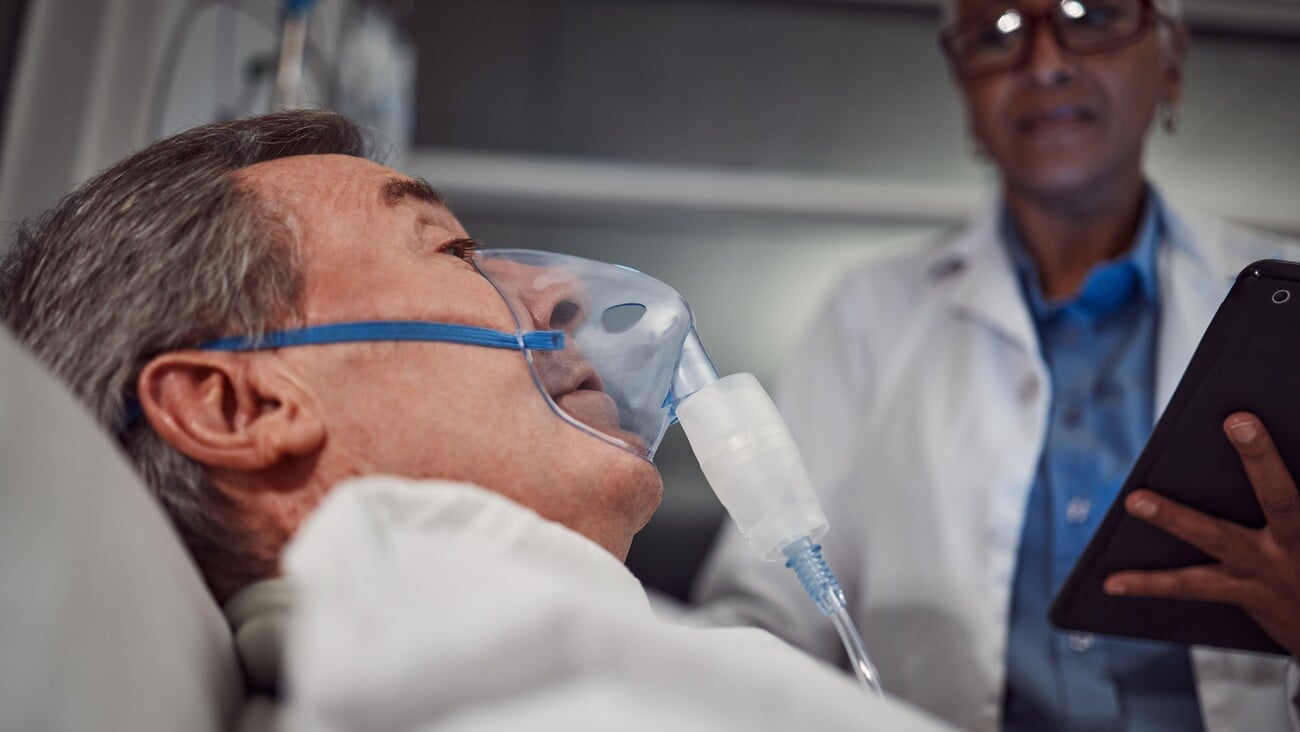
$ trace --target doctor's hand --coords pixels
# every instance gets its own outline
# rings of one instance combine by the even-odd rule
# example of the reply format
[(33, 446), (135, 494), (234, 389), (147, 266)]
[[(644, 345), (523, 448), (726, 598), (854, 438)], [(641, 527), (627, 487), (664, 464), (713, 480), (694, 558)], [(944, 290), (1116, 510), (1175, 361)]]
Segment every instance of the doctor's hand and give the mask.
[(1108, 594), (1159, 597), (1229, 603), (1243, 608), (1275, 641), (1290, 651), (1293, 657), (1300, 657), (1300, 497), (1293, 479), (1260, 420), (1249, 413), (1235, 413), (1225, 420), (1224, 429), (1239, 455), (1267, 521), (1263, 528), (1253, 529), (1206, 515), (1148, 490), (1138, 490), (1128, 496), (1125, 506), (1130, 514), (1160, 528), (1208, 554), (1219, 563), (1162, 571), (1126, 571), (1109, 575), (1103, 586)]

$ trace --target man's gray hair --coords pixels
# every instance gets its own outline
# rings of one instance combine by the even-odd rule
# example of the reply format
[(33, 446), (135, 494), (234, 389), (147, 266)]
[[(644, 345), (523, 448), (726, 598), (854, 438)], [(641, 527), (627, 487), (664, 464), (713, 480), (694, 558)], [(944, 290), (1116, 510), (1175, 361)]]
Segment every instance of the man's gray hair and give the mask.
[(21, 224), (13, 248), (0, 263), (0, 318), (88, 406), (96, 419), (117, 437), (173, 521), (218, 598), (275, 570), (276, 554), (266, 551), (266, 537), (251, 536), (236, 523), (233, 503), (210, 483), (203, 468), (164, 442), (145, 420), (126, 417), (139, 373), (150, 358), (233, 332), (255, 335), (301, 320), (300, 302), (304, 281), (292, 233), (270, 204), (236, 181), (233, 172), (260, 162), (306, 154), (364, 155), (367, 142), (356, 124), (328, 112), (293, 111), (202, 126), (153, 143), (76, 188), (47, 213)]

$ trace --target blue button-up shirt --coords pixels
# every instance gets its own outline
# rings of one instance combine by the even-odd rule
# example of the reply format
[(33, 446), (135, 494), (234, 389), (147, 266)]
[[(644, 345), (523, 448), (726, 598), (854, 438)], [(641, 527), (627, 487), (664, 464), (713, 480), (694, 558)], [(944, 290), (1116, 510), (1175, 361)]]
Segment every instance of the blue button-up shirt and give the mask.
[(1149, 191), (1138, 235), (1125, 256), (1094, 266), (1077, 296), (1056, 302), (1043, 298), (1036, 269), (1007, 213), (1002, 216), (1002, 235), (1014, 261), (1024, 297), (1030, 309), (1053, 387), (1046, 440), (1026, 509), (1012, 596), (1008, 644), (1004, 728), (1009, 731), (1160, 730), (1199, 731), (1203, 727), (1186, 647), (1058, 631), (1049, 624), (1048, 611), (1052, 599), (1120, 489), (1153, 426), (1155, 354), (1159, 301), (1155, 259), (1165, 231), (1163, 204), (1155, 191)]

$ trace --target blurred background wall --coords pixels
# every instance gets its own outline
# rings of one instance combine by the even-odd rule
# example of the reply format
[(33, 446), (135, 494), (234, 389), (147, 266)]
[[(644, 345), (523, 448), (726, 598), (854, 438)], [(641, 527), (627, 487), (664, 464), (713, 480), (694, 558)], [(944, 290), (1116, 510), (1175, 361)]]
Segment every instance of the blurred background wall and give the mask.
[[(307, 102), (341, 109), (360, 100), (409, 123), (410, 139), (391, 141), (390, 163), (441, 186), (471, 233), (492, 245), (551, 249), (627, 264), (670, 282), (693, 303), (705, 342), (722, 372), (752, 371), (771, 388), (799, 333), (827, 288), (853, 263), (932, 243), (987, 199), (994, 179), (969, 153), (962, 112), (935, 44), (942, 0), (408, 0), (404, 2), (320, 1), (313, 10), (304, 72)], [(279, 29), (279, 3), (268, 0), (0, 0), (0, 120), (0, 222), (6, 225), (47, 208), (65, 189), (154, 138), (198, 123), (268, 110)], [(1184, 0), (1192, 35), (1182, 127), (1174, 138), (1155, 132), (1149, 156), (1153, 177), (1177, 201), (1258, 227), (1300, 236), (1300, 0)], [(658, 454), (667, 487), (663, 509), (634, 545), (630, 565), (650, 583), (681, 595), (722, 514), (676, 429)], [(399, 18), (391, 30), (404, 52), (381, 63), (410, 61), (415, 79), (345, 80), (356, 54), (369, 53), (357, 38), (372, 5)]]

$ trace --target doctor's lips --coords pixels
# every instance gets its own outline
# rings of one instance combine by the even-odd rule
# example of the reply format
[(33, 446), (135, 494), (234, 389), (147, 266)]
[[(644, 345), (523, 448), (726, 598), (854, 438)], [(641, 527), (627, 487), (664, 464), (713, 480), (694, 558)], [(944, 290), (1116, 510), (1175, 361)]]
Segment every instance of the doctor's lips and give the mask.
[(633, 448), (643, 452), (648, 448), (643, 439), (621, 428), (618, 408), (613, 399), (604, 390), (603, 383), (593, 367), (581, 356), (568, 351), (554, 354), (534, 354), (535, 362), (549, 396), (564, 412), (577, 421), (599, 432), (629, 444)]
[(1034, 132), (1074, 124), (1092, 123), (1097, 121), (1096, 114), (1089, 108), (1082, 105), (1066, 103), (1055, 105), (1039, 107), (1019, 115), (1015, 119), (1016, 129), (1021, 132)]

